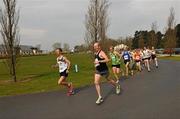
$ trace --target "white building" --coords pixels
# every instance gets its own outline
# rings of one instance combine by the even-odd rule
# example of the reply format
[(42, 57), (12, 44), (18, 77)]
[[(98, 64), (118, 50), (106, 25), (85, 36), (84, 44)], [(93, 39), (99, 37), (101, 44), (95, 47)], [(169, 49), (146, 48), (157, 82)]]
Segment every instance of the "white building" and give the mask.
[[(20, 47), (19, 51), (20, 55), (37, 55), (42, 54), (42, 50), (40, 50), (37, 48), (32, 46), (24, 45), (20, 45)], [(4, 46), (2, 45), (0, 45), (0, 57), (3, 57), (7, 55), (7, 54), (4, 49)]]

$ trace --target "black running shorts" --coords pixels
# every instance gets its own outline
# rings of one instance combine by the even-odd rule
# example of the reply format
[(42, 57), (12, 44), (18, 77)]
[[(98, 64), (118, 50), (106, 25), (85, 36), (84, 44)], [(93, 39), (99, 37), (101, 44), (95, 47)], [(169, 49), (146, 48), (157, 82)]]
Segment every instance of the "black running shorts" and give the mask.
[(120, 68), (120, 64), (118, 65), (112, 65), (112, 67), (119, 68)]
[(60, 72), (60, 78), (61, 76), (68, 77), (68, 73), (66, 72), (67, 70), (68, 69), (64, 70), (66, 71)]
[(106, 78), (110, 77), (109, 76), (109, 71), (108, 70), (100, 71), (96, 70), (95, 73), (96, 74), (98, 74)]
[(129, 61), (130, 63), (130, 60), (124, 60), (124, 64), (126, 65)]
[(154, 60), (156, 57), (156, 55), (152, 55), (151, 58)]

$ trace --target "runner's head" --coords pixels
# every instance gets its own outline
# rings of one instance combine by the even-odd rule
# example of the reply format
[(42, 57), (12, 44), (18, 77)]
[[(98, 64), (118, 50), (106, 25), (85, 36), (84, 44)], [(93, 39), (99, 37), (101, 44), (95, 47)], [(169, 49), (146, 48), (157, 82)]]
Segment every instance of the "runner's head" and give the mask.
[(154, 50), (154, 47), (152, 47), (152, 50)]
[(62, 50), (61, 48), (57, 48), (55, 51), (55, 53), (57, 56), (61, 55), (63, 51)]
[(97, 51), (101, 50), (100, 44), (97, 42), (95, 43), (94, 44), (94, 48), (95, 52), (99, 52)]
[(144, 47), (144, 51), (145, 50), (148, 48)]
[(109, 49), (111, 53), (114, 52), (114, 47), (112, 46), (111, 45)]
[(126, 45), (124, 48), (124, 51), (128, 51), (128, 47)]
[(133, 50), (136, 52), (134, 53), (138, 53), (138, 49)]

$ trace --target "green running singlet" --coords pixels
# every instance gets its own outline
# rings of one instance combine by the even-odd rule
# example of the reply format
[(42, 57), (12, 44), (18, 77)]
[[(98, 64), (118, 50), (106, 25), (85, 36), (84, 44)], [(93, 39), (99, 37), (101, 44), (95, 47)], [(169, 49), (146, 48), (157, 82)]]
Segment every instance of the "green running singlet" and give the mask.
[(116, 54), (112, 53), (110, 53), (110, 57), (111, 59), (112, 65), (119, 65), (120, 64), (120, 60)]

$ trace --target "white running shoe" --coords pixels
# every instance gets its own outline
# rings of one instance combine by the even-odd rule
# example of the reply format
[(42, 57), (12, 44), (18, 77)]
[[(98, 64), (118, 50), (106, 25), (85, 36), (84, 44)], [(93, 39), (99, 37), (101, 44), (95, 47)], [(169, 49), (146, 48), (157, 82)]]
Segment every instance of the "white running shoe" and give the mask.
[(116, 93), (117, 95), (120, 94), (121, 90), (120, 84), (117, 84), (116, 87)]
[(101, 104), (103, 102), (103, 98), (101, 97), (99, 97), (96, 102), (97, 105)]

